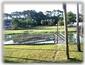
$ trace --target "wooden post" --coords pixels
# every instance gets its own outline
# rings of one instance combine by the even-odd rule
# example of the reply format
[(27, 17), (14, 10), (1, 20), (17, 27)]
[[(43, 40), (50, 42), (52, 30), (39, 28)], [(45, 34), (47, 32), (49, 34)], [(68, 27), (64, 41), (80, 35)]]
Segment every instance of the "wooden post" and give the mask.
[(66, 4), (64, 2), (63, 6), (64, 14), (64, 21), (65, 33), (65, 37), (66, 49), (67, 59), (69, 59), (69, 52), (68, 41), (68, 37), (67, 24), (67, 16), (66, 11), (67, 13), (66, 8)]
[(78, 51), (81, 51), (80, 47), (80, 43), (79, 32), (79, 4), (77, 2), (77, 14), (76, 18), (77, 24), (77, 47)]

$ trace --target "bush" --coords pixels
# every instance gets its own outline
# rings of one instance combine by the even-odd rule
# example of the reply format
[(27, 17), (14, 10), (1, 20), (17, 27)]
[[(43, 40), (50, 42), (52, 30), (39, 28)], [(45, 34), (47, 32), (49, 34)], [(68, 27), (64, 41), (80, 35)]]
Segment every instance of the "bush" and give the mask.
[(42, 20), (41, 23), (43, 25), (48, 25), (48, 21), (44, 20)]
[(59, 21), (59, 25), (64, 25), (64, 22), (63, 21)]

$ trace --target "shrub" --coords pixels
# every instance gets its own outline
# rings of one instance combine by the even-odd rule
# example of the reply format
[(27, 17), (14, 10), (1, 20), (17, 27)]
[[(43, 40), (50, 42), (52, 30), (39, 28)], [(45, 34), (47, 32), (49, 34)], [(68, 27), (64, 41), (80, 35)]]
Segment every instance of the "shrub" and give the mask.
[(63, 21), (59, 21), (59, 25), (64, 25), (64, 22)]

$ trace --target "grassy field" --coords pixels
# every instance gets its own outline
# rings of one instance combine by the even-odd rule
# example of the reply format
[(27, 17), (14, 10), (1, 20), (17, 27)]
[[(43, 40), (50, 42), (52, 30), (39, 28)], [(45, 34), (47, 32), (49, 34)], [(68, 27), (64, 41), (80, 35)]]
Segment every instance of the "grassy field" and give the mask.
[[(70, 58), (71, 59), (67, 60), (66, 52), (66, 48), (65, 44), (51, 44), (47, 45), (5, 45), (3, 46), (4, 50), (3, 49), (4, 53), (4, 56), (3, 54), (4, 58), (4, 62), (9, 63), (49, 63), (47, 62), (52, 63), (70, 63), (68, 62), (74, 63), (79, 62), (83, 62), (83, 45), (81, 45), (82, 52), (78, 52), (77, 49), (77, 45), (75, 44), (69, 44), (69, 50)], [(45, 34), (56, 33), (57, 29), (57, 27), (55, 26), (38, 26), (30, 29), (24, 30), (5, 30), (5, 34), (12, 34), (25, 33), (25, 32), (33, 35), (34, 34)], [(76, 28), (74, 27), (68, 27), (68, 31), (71, 32), (76, 32)], [(62, 32), (64, 31), (64, 26), (59, 26), (59, 31), (63, 31)]]
[[(34, 27), (30, 29), (24, 30), (5, 30), (5, 32), (3, 33), (8, 34), (14, 34), (27, 32), (30, 34), (42, 34), (49, 33), (47, 34), (51, 33), (55, 33), (57, 30), (57, 26), (36, 26), (38, 27)], [(76, 30), (76, 28), (74, 27), (68, 27), (68, 31), (71, 32), (75, 32)], [(63, 32), (64, 30), (64, 26), (59, 26), (59, 31)]]
[(65, 46), (66, 48), (65, 44), (54, 44), (52, 45), (4, 45), (4, 56), (3, 54), (4, 58), (4, 62), (9, 63), (71, 63), (69, 62), (74, 63), (79, 62), (83, 62), (83, 45), (81, 45), (82, 52), (78, 52), (77, 49), (77, 48), (76, 44), (69, 44), (69, 48), (70, 52), (69, 51), (70, 56), (70, 58), (68, 61), (66, 55), (66, 51)]

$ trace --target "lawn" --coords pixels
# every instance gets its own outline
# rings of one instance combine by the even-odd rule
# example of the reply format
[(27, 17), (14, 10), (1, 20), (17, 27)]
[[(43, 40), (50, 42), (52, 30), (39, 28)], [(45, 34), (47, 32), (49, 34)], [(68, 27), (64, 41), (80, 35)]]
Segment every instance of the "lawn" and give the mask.
[(3, 54), (4, 58), (4, 62), (9, 63), (73, 63), (80, 62), (78, 63), (83, 62), (83, 45), (81, 45), (82, 52), (78, 52), (77, 49), (77, 48), (76, 44), (69, 44), (69, 48), (70, 52), (69, 51), (70, 55), (70, 59), (68, 60), (67, 61), (66, 52), (66, 48), (65, 44), (52, 44), (54, 45), (50, 44), (52, 45), (4, 45), (3, 49), (4, 47), (4, 56)]
[[(14, 34), (27, 32), (30, 34), (43, 34), (56, 33), (57, 31), (57, 26), (36, 26), (38, 27), (34, 27), (30, 29), (24, 30), (5, 30), (5, 32), (3, 33), (8, 34)], [(75, 32), (76, 30), (76, 28), (74, 27), (68, 27), (68, 31), (71, 32)], [(59, 31), (63, 32), (64, 30), (64, 26), (59, 26), (58, 30), (59, 28)]]

